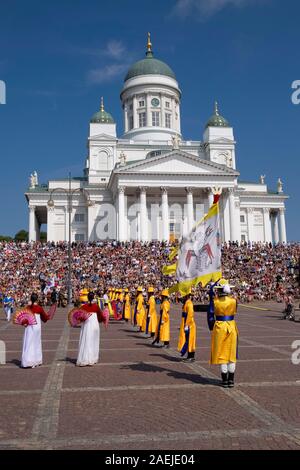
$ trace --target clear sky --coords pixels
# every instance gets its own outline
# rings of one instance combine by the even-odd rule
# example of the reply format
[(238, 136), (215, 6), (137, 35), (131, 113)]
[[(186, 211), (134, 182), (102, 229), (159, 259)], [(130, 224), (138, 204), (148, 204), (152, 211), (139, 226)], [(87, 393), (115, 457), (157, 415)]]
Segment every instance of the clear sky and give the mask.
[(292, 82), (300, 79), (300, 48), (299, 34), (300, 2), (296, 0), (146, 0), (42, 0), (0, 0), (0, 79), (6, 83), (6, 105), (0, 105), (0, 151), (2, 166), (0, 174), (0, 234), (13, 235), (21, 228), (28, 229), (28, 209), (24, 195), (30, 174), (37, 169), (41, 184), (52, 178), (67, 177), (69, 171), (75, 176), (81, 176), (87, 152), (86, 147), (89, 119), (99, 109), (100, 97), (104, 96), (106, 110), (116, 119), (118, 136), (123, 134), (123, 122), (119, 96), (126, 70), (133, 62), (144, 57), (147, 31), (150, 31), (155, 56), (169, 64), (176, 74), (182, 91), (181, 118), (183, 138), (201, 140), (205, 124), (212, 112), (214, 99), (218, 99), (220, 111), (233, 126), (237, 145), (237, 166), (243, 180), (259, 181), (259, 176), (263, 174), (270, 189), (276, 190), (276, 181), (280, 176), (285, 192), (291, 197), (287, 203), (287, 234), (289, 240), (300, 240), (299, 194), (300, 156), (299, 146), (300, 124), (300, 106), (292, 103)]

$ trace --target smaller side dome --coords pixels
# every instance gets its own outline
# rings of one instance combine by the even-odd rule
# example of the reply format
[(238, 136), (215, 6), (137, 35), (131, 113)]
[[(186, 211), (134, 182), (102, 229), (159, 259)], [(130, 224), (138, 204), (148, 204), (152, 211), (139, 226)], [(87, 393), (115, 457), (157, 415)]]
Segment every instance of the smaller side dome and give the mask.
[(90, 120), (90, 123), (115, 123), (114, 119), (113, 118), (109, 113), (104, 110), (103, 97), (101, 97), (100, 111), (99, 111), (94, 114)]
[(208, 127), (230, 127), (230, 125), (228, 121), (222, 116), (219, 113), (218, 107), (218, 103), (216, 102), (215, 101), (214, 110), (214, 114), (211, 116), (206, 125), (206, 129)]

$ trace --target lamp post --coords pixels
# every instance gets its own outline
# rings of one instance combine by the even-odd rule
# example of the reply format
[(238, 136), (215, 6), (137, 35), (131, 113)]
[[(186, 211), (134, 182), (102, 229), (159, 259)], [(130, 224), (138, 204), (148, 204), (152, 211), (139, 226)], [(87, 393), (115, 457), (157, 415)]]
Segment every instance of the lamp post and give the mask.
[(49, 208), (54, 208), (55, 204), (53, 198), (53, 193), (57, 192), (61, 192), (67, 195), (67, 209), (69, 214), (68, 247), (68, 268), (67, 293), (68, 305), (70, 306), (72, 302), (72, 261), (71, 238), (71, 219), (73, 204), (73, 197), (75, 193), (81, 193), (86, 195), (87, 199), (87, 205), (92, 207), (93, 203), (91, 200), (89, 192), (84, 188), (77, 188), (72, 191), (71, 184), (71, 175), (69, 172), (69, 189), (63, 188), (54, 188), (50, 193), (50, 197), (47, 203)]

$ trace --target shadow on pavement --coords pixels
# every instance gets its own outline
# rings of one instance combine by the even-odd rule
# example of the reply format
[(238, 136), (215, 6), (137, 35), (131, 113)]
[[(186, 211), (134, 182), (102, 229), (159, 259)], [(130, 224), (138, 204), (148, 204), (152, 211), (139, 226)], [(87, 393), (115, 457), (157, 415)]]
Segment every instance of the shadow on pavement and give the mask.
[(167, 376), (172, 377), (179, 380), (187, 380), (193, 383), (205, 385), (209, 384), (210, 385), (214, 385), (220, 387), (221, 381), (217, 379), (203, 377), (199, 374), (187, 373), (177, 371), (173, 371), (167, 368), (155, 365), (150, 364), (146, 364), (141, 362), (135, 364), (127, 365), (122, 366), (121, 369), (123, 369), (144, 372), (151, 372), (166, 373)]

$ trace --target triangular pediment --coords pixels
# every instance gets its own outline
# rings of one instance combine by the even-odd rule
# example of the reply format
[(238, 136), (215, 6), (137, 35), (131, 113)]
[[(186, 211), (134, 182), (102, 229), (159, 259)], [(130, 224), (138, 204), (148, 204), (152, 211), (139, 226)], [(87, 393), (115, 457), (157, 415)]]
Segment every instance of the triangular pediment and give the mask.
[(232, 169), (216, 163), (202, 159), (197, 156), (178, 150), (174, 150), (171, 152), (146, 159), (136, 162), (128, 163), (124, 166), (116, 168), (114, 172), (118, 174), (142, 173), (165, 174), (189, 174), (193, 175), (198, 174), (206, 174), (232, 176), (238, 175), (239, 173)]

